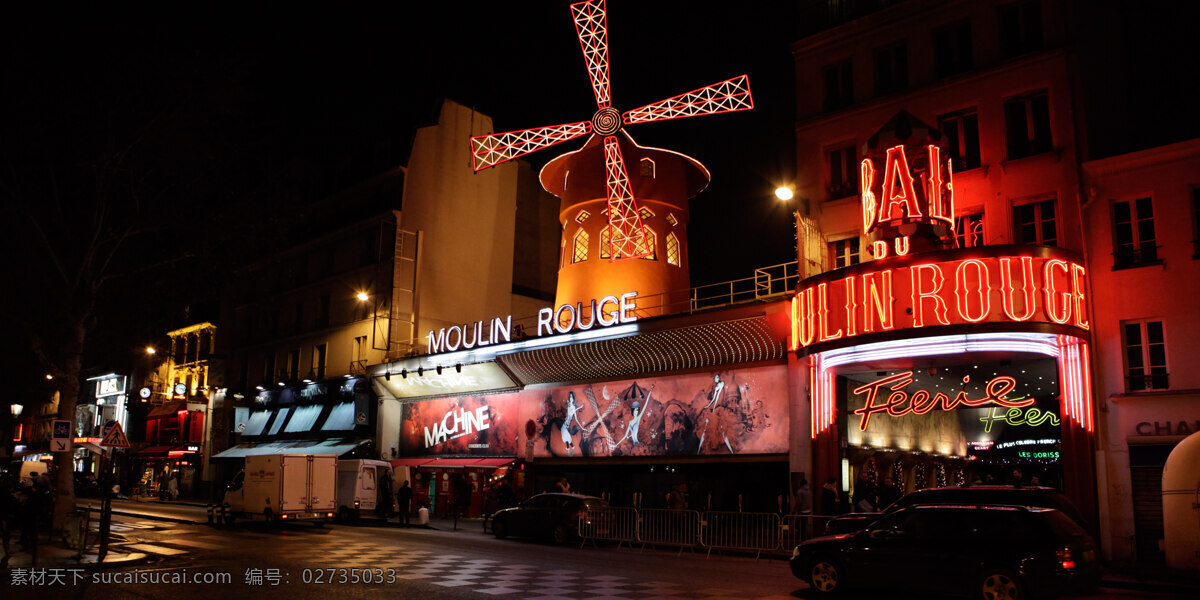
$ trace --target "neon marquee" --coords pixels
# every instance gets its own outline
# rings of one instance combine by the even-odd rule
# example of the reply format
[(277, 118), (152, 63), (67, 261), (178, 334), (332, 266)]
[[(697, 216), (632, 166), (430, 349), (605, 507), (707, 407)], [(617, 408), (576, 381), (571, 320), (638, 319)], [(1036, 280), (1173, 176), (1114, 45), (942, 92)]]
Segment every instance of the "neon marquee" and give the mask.
[(984, 423), (984, 432), (990, 432), (995, 421), (1002, 421), (1008, 425), (1017, 426), (1024, 425), (1036, 427), (1047, 423), (1056, 427), (1060, 425), (1059, 417), (1048, 411), (1043, 411), (1037, 408), (1030, 408), (1023, 410), (1019, 408), (1010, 408), (1002, 412), (999, 407), (992, 407), (987, 414), (978, 419)]
[(963, 252), (945, 252), (937, 254), (951, 259), (920, 261), (921, 255), (907, 256), (903, 264), (867, 263), (806, 280), (791, 303), (791, 349), (795, 350), (812, 345), (847, 340), (858, 335), (935, 326), (964, 325), (978, 323), (1038, 323), (1088, 329), (1086, 270), (1082, 264), (1056, 252), (1041, 256), (1016, 255), (1017, 247), (996, 247), (1015, 252), (1011, 255), (980, 256)]
[[(567, 333), (573, 330), (588, 330), (598, 325), (604, 327), (637, 321), (636, 302), (637, 292), (628, 292), (617, 296), (607, 296), (599, 300), (593, 300), (587, 305), (582, 303), (561, 305), (556, 308), (545, 308), (538, 311), (536, 336)], [(471, 324), (458, 325), (429, 332), (427, 339), (430, 354), (468, 349), (512, 341), (512, 315), (503, 319), (496, 318)]]
[[(960, 391), (953, 397), (943, 392), (932, 393), (923, 389), (908, 393), (905, 389), (914, 382), (912, 371), (905, 371), (862, 385), (852, 391), (857, 394), (865, 394), (865, 405), (853, 412), (861, 416), (859, 428), (863, 431), (867, 430), (870, 418), (873, 414), (885, 413), (894, 418), (910, 414), (923, 415), (935, 409), (951, 411), (959, 407), (982, 407), (993, 403), (1003, 407), (1019, 409), (1034, 404), (1034, 398), (1008, 399), (1006, 395), (1016, 389), (1016, 380), (1009, 376), (995, 377), (985, 385), (985, 397), (970, 399), (965, 391)], [(881, 388), (887, 388), (892, 392), (882, 404), (876, 404)], [(969, 376), (962, 381), (969, 382)]]

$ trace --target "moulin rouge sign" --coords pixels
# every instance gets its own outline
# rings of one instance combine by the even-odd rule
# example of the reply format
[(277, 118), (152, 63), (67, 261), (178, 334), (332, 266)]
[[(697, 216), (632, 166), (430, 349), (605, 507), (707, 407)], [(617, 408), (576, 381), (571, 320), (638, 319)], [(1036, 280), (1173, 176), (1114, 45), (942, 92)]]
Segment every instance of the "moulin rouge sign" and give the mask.
[(935, 145), (912, 149), (912, 170), (903, 145), (886, 150), (883, 178), (878, 176), (871, 158), (861, 161), (863, 228), (873, 240), (870, 247), (875, 261), (822, 274), (803, 281), (790, 306), (792, 351), (886, 331), (984, 323), (1035, 323), (1088, 329), (1086, 268), (1067, 252), (1055, 248), (1028, 246), (997, 246), (930, 252), (953, 243), (952, 231), (954, 203), (950, 164)]
[[(596, 326), (604, 327), (637, 321), (636, 304), (637, 292), (628, 292), (617, 296), (607, 296), (599, 300), (591, 300), (589, 304), (580, 303), (560, 305), (556, 308), (544, 308), (538, 312), (536, 336), (588, 330)], [(512, 318), (510, 314), (506, 319), (496, 318), (489, 321), (478, 321), (473, 324), (457, 325), (428, 333), (429, 354), (456, 351), (512, 341)]]

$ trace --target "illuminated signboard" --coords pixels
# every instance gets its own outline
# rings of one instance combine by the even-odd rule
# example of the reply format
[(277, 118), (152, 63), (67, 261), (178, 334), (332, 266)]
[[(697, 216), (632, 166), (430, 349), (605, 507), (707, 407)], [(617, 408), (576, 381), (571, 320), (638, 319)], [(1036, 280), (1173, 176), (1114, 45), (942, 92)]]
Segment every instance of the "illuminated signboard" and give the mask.
[(425, 369), (420, 372), (406, 370), (403, 374), (394, 372), (385, 378), (375, 377), (376, 385), (382, 385), (394, 398), (414, 398), (439, 395), (464, 394), (489, 390), (496, 390), (516, 387), (516, 383), (494, 362), (463, 365), (456, 368), (444, 367), (439, 374), (436, 369)]
[[(934, 410), (951, 411), (959, 406), (970, 407), (979, 407), (991, 404), (1017, 409), (1035, 404), (1034, 398), (1007, 399), (1007, 394), (1016, 388), (1016, 379), (1008, 376), (995, 377), (986, 384), (984, 398), (970, 399), (966, 391), (959, 391), (953, 397), (943, 392), (932, 393), (928, 390), (921, 389), (908, 393), (905, 389), (915, 381), (911, 370), (885, 377), (855, 388), (852, 392), (865, 395), (865, 405), (852, 412), (861, 416), (859, 428), (863, 431), (867, 431), (870, 418), (873, 414), (882, 413), (895, 417), (911, 414), (922, 415)], [(892, 391), (881, 404), (877, 404), (881, 388)], [(969, 377), (964, 379), (964, 383), (969, 382)]]
[(123, 375), (109, 378), (97, 380), (96, 385), (96, 392), (95, 396), (98, 398), (122, 394), (124, 391), (124, 385), (125, 381)]
[(1018, 451), (1017, 456), (1021, 458), (1042, 459), (1058, 460), (1061, 456), (1060, 451)]
[[(628, 292), (618, 296), (607, 296), (598, 300), (593, 300), (586, 306), (582, 303), (560, 305), (556, 308), (545, 308), (540, 310), (537, 319), (536, 336), (551, 335), (558, 333), (567, 333), (573, 330), (589, 330), (596, 326), (604, 327), (637, 321), (635, 300), (638, 292)], [(512, 316), (499, 318), (430, 331), (427, 337), (430, 354), (468, 349), (512, 341)]]
[(964, 250), (921, 254), (862, 264), (805, 280), (790, 305), (791, 348), (795, 350), (829, 342), (842, 342), (861, 335), (936, 326), (965, 325), (981, 323), (1023, 323), (1067, 326), (1088, 330), (1086, 268), (1066, 253), (1016, 246), (995, 246), (989, 254)]
[(1003, 410), (998, 407), (993, 407), (978, 419), (984, 423), (984, 432), (990, 433), (995, 422), (1000, 421), (1011, 426), (1040, 426), (1046, 424), (1056, 427), (1060, 425), (1060, 419), (1051, 412), (1032, 407), (1024, 409), (1018, 408), (1010, 408)]

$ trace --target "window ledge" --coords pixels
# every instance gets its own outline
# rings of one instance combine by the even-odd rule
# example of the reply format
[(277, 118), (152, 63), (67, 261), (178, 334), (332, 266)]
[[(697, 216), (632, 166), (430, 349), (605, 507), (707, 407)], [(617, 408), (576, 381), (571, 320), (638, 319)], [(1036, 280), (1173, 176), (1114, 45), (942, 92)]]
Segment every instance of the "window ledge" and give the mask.
[(1123, 401), (1154, 397), (1185, 396), (1193, 396), (1200, 395), (1200, 389), (1179, 389), (1171, 390), (1162, 390), (1130, 391), (1112, 394), (1109, 398), (1114, 402), (1119, 403)]
[(1127, 270), (1144, 267), (1155, 266), (1162, 267), (1165, 271), (1165, 262), (1159, 258), (1158, 260), (1144, 261), (1133, 263), (1117, 265), (1115, 264), (1112, 268), (1113, 271)]

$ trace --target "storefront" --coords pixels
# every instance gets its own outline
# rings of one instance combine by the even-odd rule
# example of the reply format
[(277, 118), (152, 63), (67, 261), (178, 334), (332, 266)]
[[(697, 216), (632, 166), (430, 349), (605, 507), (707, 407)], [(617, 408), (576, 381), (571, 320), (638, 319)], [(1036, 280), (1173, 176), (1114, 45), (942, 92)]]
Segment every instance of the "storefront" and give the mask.
[[(616, 505), (664, 506), (671, 487), (687, 486), (690, 504), (698, 508), (775, 511), (788, 508), (788, 461), (793, 383), (786, 364), (786, 302), (773, 303), (706, 313), (638, 320), (636, 325), (586, 331), (566, 326), (536, 339), (504, 343), (468, 352), (450, 352), (382, 366), (373, 374), (387, 413), (396, 414), (397, 464), (414, 468), (416, 494), (443, 494), (453, 488), (454, 474), (445, 469), (446, 460), (472, 461), (487, 457), (505, 463), (516, 460), (507, 483), (522, 494), (559, 490), (556, 482), (565, 476), (574, 492), (607, 496)], [(472, 490), (507, 476), (466, 470)], [(636, 312), (636, 300), (629, 298), (629, 314)], [(430, 479), (441, 485), (430, 493)]]
[[(1012, 483), (1046, 485), (1063, 489), (1087, 516), (1096, 514), (1092, 399), (1089, 350), (1090, 310), (1088, 275), (1081, 256), (1053, 246), (1001, 245), (954, 249), (954, 194), (950, 167), (928, 131), (914, 129), (892, 145), (874, 137), (862, 162), (863, 222), (873, 260), (803, 279), (791, 304), (792, 347), (808, 366), (812, 469), (817, 487), (832, 477), (851, 501), (843, 509), (891, 483), (903, 492), (926, 487), (975, 483)], [(817, 506), (818, 512), (835, 512), (839, 507)]]

